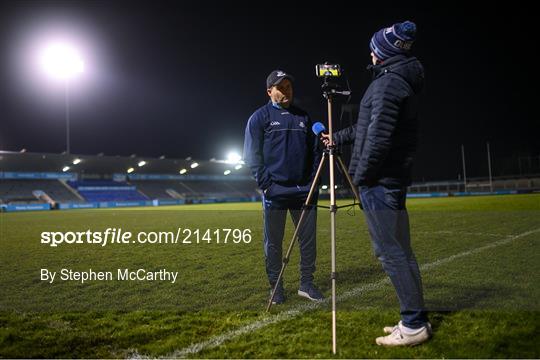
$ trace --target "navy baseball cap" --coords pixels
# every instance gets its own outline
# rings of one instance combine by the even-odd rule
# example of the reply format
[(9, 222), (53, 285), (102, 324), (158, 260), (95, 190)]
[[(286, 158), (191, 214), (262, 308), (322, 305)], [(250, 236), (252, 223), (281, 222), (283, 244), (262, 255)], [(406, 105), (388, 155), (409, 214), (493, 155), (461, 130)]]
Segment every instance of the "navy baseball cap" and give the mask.
[(281, 70), (273, 70), (268, 76), (266, 81), (267, 89), (269, 89), (273, 86), (278, 84), (284, 79), (289, 79), (292, 83), (295, 79), (289, 74)]

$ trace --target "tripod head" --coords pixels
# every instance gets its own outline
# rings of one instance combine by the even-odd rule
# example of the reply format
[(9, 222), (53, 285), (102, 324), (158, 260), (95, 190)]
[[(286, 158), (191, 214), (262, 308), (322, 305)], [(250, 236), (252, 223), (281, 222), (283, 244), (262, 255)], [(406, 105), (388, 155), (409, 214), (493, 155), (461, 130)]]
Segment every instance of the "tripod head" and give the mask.
[(324, 79), (323, 83), (321, 86), (321, 88), (323, 92), (323, 97), (327, 99), (330, 97), (337, 95), (348, 96), (351, 94), (351, 91), (345, 90), (341, 90), (341, 86), (338, 84), (332, 81), (330, 81), (330, 77), (325, 76)]

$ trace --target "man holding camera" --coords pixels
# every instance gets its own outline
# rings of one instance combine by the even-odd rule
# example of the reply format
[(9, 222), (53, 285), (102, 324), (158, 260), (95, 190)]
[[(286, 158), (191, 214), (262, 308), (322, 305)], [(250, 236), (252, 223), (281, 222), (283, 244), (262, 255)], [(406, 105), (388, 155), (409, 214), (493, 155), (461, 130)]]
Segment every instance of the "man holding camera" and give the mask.
[[(266, 85), (269, 102), (255, 111), (248, 121), (245, 132), (244, 157), (246, 164), (250, 167), (262, 194), (264, 221), (264, 231), (263, 235), (266, 271), (270, 285), (273, 289), (277, 282), (282, 264), (282, 247), (287, 211), (289, 211), (295, 226), (297, 225), (319, 163), (320, 155), (317, 139), (311, 131), (311, 121), (306, 112), (293, 105), (293, 77), (280, 69), (271, 72), (267, 78)], [(303, 222), (298, 234), (300, 247), (300, 286), (297, 294), (314, 301), (322, 301), (323, 295), (313, 284), (316, 256), (316, 207), (306, 210)], [(285, 300), (283, 283), (279, 282), (273, 300), (273, 304), (282, 304)]]
[[(410, 243), (409, 221), (405, 203), (407, 187), (411, 182), (411, 168), (417, 141), (418, 95), (423, 86), (424, 72), (422, 64), (409, 53), (416, 35), (416, 25), (408, 20), (380, 30), (373, 35), (370, 44), (372, 63), (369, 67), (373, 78), (361, 101), (358, 120), (355, 125), (335, 133), (332, 140), (336, 144), (354, 144), (349, 171), (355, 185), (359, 186), (360, 195), (374, 251), (395, 288), (400, 304), (401, 321), (396, 326), (383, 328), (388, 335), (376, 338), (377, 345), (392, 346), (417, 345), (428, 340), (431, 335), (431, 327), (425, 311), (420, 271)], [(327, 147), (331, 142), (328, 135), (322, 134), (323, 140)]]

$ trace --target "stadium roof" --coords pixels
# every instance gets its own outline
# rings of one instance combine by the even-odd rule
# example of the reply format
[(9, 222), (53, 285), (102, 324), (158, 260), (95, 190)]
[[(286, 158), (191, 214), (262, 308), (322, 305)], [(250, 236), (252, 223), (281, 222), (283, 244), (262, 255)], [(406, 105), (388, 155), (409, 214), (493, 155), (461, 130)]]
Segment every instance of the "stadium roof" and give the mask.
[[(250, 175), (249, 170), (244, 166), (239, 169), (234, 169), (239, 165), (216, 160), (179, 159), (157, 158), (141, 157), (134, 155), (127, 157), (121, 156), (88, 155), (66, 154), (56, 154), (0, 151), (0, 171), (5, 172), (62, 172), (65, 167), (69, 165), (69, 172), (83, 174), (103, 174), (126, 173), (128, 169), (133, 168), (133, 174), (179, 174), (180, 170), (187, 169), (186, 174), (195, 175), (223, 175), (224, 171), (231, 170), (231, 174), (240, 175)], [(198, 166), (191, 168), (195, 162)], [(143, 161), (145, 165), (139, 166)]]

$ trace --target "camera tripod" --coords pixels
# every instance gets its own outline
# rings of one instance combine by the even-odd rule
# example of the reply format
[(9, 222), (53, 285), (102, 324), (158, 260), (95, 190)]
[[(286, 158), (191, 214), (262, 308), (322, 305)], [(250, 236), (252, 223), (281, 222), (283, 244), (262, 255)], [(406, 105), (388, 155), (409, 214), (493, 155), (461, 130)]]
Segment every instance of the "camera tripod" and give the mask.
[[(303, 206), (301, 215), (297, 224), (291, 241), (285, 256), (282, 262), (282, 266), (267, 306), (266, 311), (270, 311), (275, 294), (290, 258), (291, 253), (298, 236), (299, 231), (304, 221), (307, 211), (312, 207), (311, 202), (320, 177), (324, 163), (328, 160), (329, 164), (330, 192), (330, 207), (320, 206), (330, 209), (331, 231), (331, 271), (332, 293), (332, 345), (333, 353), (336, 354), (337, 348), (336, 323), (336, 243), (335, 239), (336, 235), (336, 223), (335, 218), (338, 208), (349, 207), (351, 204), (338, 207), (336, 204), (335, 187), (335, 165), (339, 166), (347, 181), (354, 195), (356, 201), (361, 204), (357, 189), (353, 183), (351, 178), (332, 141), (330, 141), (323, 154), (306, 200)], [(332, 103), (334, 95), (349, 95), (351, 91), (338, 91), (338, 87), (328, 81), (328, 77), (324, 77), (323, 92), (323, 96), (327, 99), (328, 115), (328, 134), (331, 140), (333, 135), (332, 120)]]

